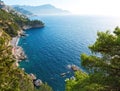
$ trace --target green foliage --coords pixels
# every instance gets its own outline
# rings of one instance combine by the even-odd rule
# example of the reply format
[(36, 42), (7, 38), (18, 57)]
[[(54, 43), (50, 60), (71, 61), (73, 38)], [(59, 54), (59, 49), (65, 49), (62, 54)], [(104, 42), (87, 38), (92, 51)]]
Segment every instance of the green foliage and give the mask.
[(0, 9), (0, 27), (8, 34), (12, 37), (15, 36), (17, 36), (17, 33), (20, 29), (19, 25), (14, 21), (14, 16), (12, 14), (8, 13), (3, 10)]
[(51, 87), (47, 85), (47, 83), (43, 84), (42, 85), (42, 86), (34, 90), (37, 91), (53, 91)]
[(38, 20), (32, 20), (29, 24), (34, 27), (38, 25), (42, 27), (44, 27), (44, 23)]
[[(9, 44), (10, 41), (12, 37), (16, 36), (18, 35), (18, 31), (25, 25), (23, 24), (27, 25), (31, 25), (29, 24), (33, 22), (36, 24), (38, 23), (40, 24), (43, 22), (35, 21), (31, 21), (27, 18), (20, 16), (19, 16), (16, 14), (14, 14), (6, 12), (5, 11), (0, 9), (0, 91), (35, 91), (35, 87), (34, 87), (32, 79), (26, 73), (15, 65), (16, 61), (13, 56), (12, 53), (12, 48)], [(38, 91), (52, 91), (52, 90), (47, 84), (43, 84)]]
[(29, 91), (33, 91), (34, 88), (33, 85), (32, 81), (27, 74), (26, 74), (20, 69), (16, 67), (15, 66), (15, 59), (14, 61), (13, 56), (11, 52), (12, 51), (12, 47), (8, 45), (11, 38), (10, 37), (10, 36), (1, 29), (0, 30), (0, 34), (1, 32), (0, 39), (0, 91), (28, 91), (28, 87), (29, 89)]
[(27, 17), (20, 15), (19, 15), (15, 13), (16, 14), (10, 13), (9, 13), (1, 9), (0, 10), (0, 27), (2, 27), (2, 29), (12, 37), (17, 36), (19, 30), (23, 29), (24, 26), (36, 27), (36, 26), (40, 27), (44, 27), (44, 23), (42, 21), (36, 20), (32, 20), (32, 21), (27, 18)]
[[(87, 73), (87, 74), (80, 71), (80, 72), (75, 73), (76, 81), (75, 79), (73, 83), (70, 82), (72, 82), (71, 80), (67, 81), (66, 90), (67, 91), (120, 91), (120, 50), (120, 28), (118, 27), (116, 27), (113, 33), (115, 34), (111, 34), (109, 31), (105, 32), (98, 32), (98, 37), (96, 41), (93, 45), (89, 46), (89, 48), (93, 54), (91, 55), (82, 54), (81, 56), (82, 62), (81, 61), (82, 66), (86, 69)], [(101, 54), (98, 56), (96, 55)]]

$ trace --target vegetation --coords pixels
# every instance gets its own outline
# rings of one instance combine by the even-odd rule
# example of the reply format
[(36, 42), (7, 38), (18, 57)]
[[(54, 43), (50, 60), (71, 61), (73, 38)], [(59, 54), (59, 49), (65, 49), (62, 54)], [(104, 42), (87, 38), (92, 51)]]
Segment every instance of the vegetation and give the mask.
[(44, 23), (38, 20), (32, 20), (29, 24), (34, 27), (39, 25), (40, 23), (42, 28), (44, 25)]
[[(33, 22), (35, 25), (35, 22), (33, 21), (31, 21), (27, 18), (20, 15), (9, 13), (5, 11), (0, 9), (0, 91), (52, 91), (52, 90), (47, 84), (43, 84), (39, 89), (36, 89), (33, 84), (33, 82), (29, 75), (22, 70), (16, 66), (16, 61), (13, 56), (12, 53), (12, 46), (10, 45), (10, 41), (12, 38), (13, 37), (18, 35), (18, 31), (22, 29), (22, 27), (26, 25), (27, 26), (31, 26)], [(37, 21), (36, 24), (38, 24), (42, 25), (44, 24), (40, 21)]]
[(28, 91), (28, 88), (30, 89), (29, 91), (33, 91), (34, 87), (33, 86), (32, 81), (26, 73), (25, 73), (20, 69), (15, 66), (15, 59), (14, 61), (11, 51), (12, 53), (12, 48), (9, 44), (9, 42), (11, 38), (11, 37), (0, 28), (0, 91)]
[(22, 15), (18, 15), (17, 13), (13, 14), (14, 13), (8, 13), (5, 11), (1, 9), (0, 10), (0, 27), (2, 27), (4, 31), (10, 35), (12, 37), (17, 36), (18, 31), (22, 29), (23, 29), (24, 26), (36, 27), (34, 26), (37, 25), (40, 27), (43, 27), (44, 25), (44, 23), (38, 20), (34, 20), (32, 21), (30, 20), (26, 17)]
[(39, 88), (34, 91), (53, 91), (51, 87), (46, 84), (48, 83), (43, 84), (40, 88)]
[(90, 51), (91, 49), (92, 55), (88, 55), (84, 54), (81, 55), (82, 62), (81, 62), (83, 67), (86, 69), (87, 73), (80, 71), (75, 72), (75, 75), (76, 79), (74, 80), (68, 80), (66, 86), (66, 91), (120, 91), (120, 28), (118, 27), (116, 27), (113, 33), (108, 32), (110, 31), (104, 32), (98, 32), (98, 37), (95, 43), (91, 46), (89, 46)]

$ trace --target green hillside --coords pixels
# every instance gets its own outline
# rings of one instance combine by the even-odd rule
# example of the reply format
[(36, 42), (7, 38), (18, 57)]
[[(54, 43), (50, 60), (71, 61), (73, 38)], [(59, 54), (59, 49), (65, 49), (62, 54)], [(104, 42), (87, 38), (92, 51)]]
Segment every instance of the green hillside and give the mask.
[(39, 26), (37, 27), (44, 27), (44, 23), (40, 21), (36, 20), (31, 21), (27, 18), (24, 16), (16, 14), (18, 13), (12, 14), (12, 11), (11, 13), (7, 13), (7, 12), (1, 9), (0, 10), (0, 27), (2, 27), (4, 31), (10, 35), (11, 37), (16, 36), (18, 31), (21, 29), (23, 29), (24, 26), (34, 27), (33, 28), (37, 25)]
[(45, 25), (40, 21), (36, 20), (35, 21), (31, 21), (27, 18), (17, 14), (9, 13), (1, 9), (0, 10), (0, 91), (52, 91), (52, 90), (47, 84), (43, 84), (39, 89), (36, 89), (33, 84), (33, 82), (29, 75), (19, 68), (15, 66), (16, 59), (15, 61), (14, 58), (12, 54), (12, 46), (10, 45), (10, 41), (12, 38), (13, 37), (18, 35), (18, 31), (20, 31), (24, 26), (28, 26), (35, 27), (33, 26), (37, 24), (42, 27), (43, 26)]

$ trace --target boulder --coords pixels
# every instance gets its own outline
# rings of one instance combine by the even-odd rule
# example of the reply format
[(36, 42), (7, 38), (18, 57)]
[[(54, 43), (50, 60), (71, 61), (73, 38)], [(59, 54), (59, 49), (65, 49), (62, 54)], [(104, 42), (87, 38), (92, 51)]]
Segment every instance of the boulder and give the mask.
[(71, 68), (73, 71), (78, 71), (79, 69), (79, 67), (75, 65), (72, 65)]
[(41, 80), (39, 79), (38, 79), (34, 81), (34, 85), (38, 87), (42, 85), (43, 84)]
[(60, 74), (62, 77), (66, 76), (66, 73), (62, 73)]

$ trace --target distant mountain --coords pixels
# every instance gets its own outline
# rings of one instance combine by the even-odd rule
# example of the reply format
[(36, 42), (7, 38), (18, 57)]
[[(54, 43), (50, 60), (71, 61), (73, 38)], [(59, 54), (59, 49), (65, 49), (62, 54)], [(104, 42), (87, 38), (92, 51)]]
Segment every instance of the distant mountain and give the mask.
[(13, 9), (15, 7), (16, 8), (20, 8), (28, 11), (34, 14), (35, 15), (59, 15), (70, 14), (70, 12), (66, 10), (63, 10), (55, 7), (55, 6), (48, 4), (44, 4), (46, 5), (34, 6), (30, 6), (22, 5), (24, 6), (17, 5), (13, 5)]
[(34, 14), (29, 11), (26, 10), (22, 8), (15, 6), (17, 7), (14, 7), (15, 10), (29, 17), (29, 16), (33, 16)]

